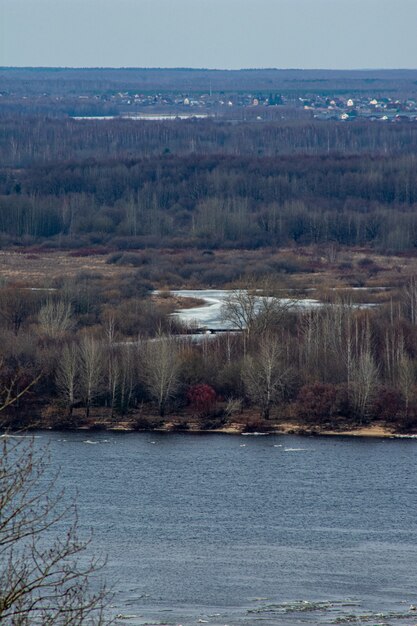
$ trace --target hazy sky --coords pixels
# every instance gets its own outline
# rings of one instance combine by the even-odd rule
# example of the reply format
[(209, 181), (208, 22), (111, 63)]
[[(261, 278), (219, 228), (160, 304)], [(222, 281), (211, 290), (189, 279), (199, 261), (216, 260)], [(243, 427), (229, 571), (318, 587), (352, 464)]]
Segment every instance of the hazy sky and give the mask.
[(304, 68), (417, 68), (417, 0), (0, 0), (0, 66), (95, 66), (248, 68), (254, 67)]

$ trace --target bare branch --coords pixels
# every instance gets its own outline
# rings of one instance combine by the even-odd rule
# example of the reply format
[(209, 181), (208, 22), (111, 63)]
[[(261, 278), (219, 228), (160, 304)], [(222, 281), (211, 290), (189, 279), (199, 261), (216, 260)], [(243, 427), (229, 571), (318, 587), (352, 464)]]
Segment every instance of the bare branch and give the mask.
[[(63, 506), (64, 494), (56, 488), (54, 479), (47, 480), (47, 461), (34, 450), (34, 440), (16, 439), (7, 435), (2, 437), (0, 467), (0, 621), (3, 626), (31, 626), (36, 624), (60, 626), (101, 626), (105, 624), (104, 606), (107, 595), (106, 591), (100, 584), (96, 592), (91, 590), (91, 578), (97, 574), (102, 564), (97, 558), (79, 558), (87, 549), (91, 539), (81, 540), (78, 534), (78, 521), (75, 507), (72, 502)], [(62, 525), (68, 520), (67, 530), (63, 532)]]

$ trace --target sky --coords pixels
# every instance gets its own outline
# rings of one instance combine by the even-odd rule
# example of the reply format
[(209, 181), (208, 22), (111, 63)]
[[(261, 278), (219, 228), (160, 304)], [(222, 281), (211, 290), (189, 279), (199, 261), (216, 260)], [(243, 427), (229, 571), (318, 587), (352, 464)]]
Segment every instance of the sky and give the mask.
[(323, 68), (336, 69), (417, 68), (417, 0), (0, 0), (0, 66), (125, 67), (188, 67), (233, 69), (246, 68)]

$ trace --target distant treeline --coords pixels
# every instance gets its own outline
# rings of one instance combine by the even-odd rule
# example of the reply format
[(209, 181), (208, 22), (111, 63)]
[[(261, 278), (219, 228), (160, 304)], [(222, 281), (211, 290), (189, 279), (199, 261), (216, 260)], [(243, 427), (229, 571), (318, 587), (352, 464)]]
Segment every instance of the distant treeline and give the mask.
[(325, 155), (352, 155), (381, 156), (417, 154), (417, 123), (409, 122), (404, 123), (359, 121), (344, 123), (294, 120), (273, 122), (255, 120), (235, 122), (217, 121), (213, 119), (160, 121), (134, 121), (122, 118), (110, 120), (81, 120), (38, 117), (0, 115), (0, 161), (2, 168), (25, 168), (35, 164), (56, 165), (57, 161), (123, 159), (160, 156), (166, 154), (202, 156), (209, 155), (250, 156), (254, 158), (294, 155), (318, 156)]
[(257, 90), (267, 91), (278, 89), (284, 93), (341, 92), (347, 93), (370, 92), (375, 94), (386, 93), (417, 92), (415, 70), (328, 70), (260, 69), (225, 70), (180, 68), (23, 68), (2, 67), (0, 71), (1, 91), (19, 93), (26, 96), (40, 94), (69, 95), (111, 93), (118, 91), (140, 92), (155, 91), (176, 91), (190, 93), (195, 92)]
[(417, 124), (352, 123), (243, 123), (234, 125), (209, 121), (165, 122), (132, 122), (120, 120), (101, 122), (15, 118), (4, 118), (0, 138), (0, 229), (4, 243), (32, 243), (47, 239), (70, 247), (97, 244), (108, 244), (121, 249), (165, 246), (214, 248), (223, 247), (247, 248), (333, 242), (348, 246), (370, 245), (384, 251), (409, 251), (417, 246)]

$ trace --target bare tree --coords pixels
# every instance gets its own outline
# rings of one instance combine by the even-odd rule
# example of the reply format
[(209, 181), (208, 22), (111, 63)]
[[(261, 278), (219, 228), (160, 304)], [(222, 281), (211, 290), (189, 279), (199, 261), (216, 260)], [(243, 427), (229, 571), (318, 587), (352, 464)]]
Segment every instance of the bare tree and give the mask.
[(270, 415), (270, 409), (282, 396), (289, 381), (290, 375), (290, 369), (286, 364), (283, 350), (281, 345), (276, 337), (266, 334), (261, 337), (255, 353), (246, 357), (243, 369), (243, 378), (248, 396), (254, 402), (260, 407), (262, 417), (267, 420)]
[(52, 338), (58, 338), (70, 329), (72, 322), (71, 315), (72, 317), (71, 304), (63, 300), (57, 300), (49, 299), (40, 310), (38, 315), (38, 319), (42, 332), (46, 335)]
[(36, 298), (33, 291), (7, 287), (0, 290), (0, 318), (6, 327), (10, 329), (17, 336), (22, 326), (30, 315), (35, 312), (36, 304)]
[(58, 392), (64, 399), (68, 407), (68, 412), (71, 417), (77, 394), (79, 391), (79, 353), (78, 346), (74, 343), (64, 345), (57, 366), (55, 379)]
[(106, 377), (107, 401), (111, 409), (111, 417), (113, 417), (122, 375), (124, 364), (117, 346), (109, 345), (105, 347), (104, 355), (106, 358)]
[(348, 384), (351, 373), (352, 357), (352, 318), (354, 310), (349, 302), (344, 302), (336, 296), (332, 304), (316, 309), (312, 309), (304, 313), (300, 318), (300, 325), (301, 335), (299, 343), (301, 347), (300, 354), (300, 364), (304, 371), (306, 380), (335, 383), (347, 380)]
[(53, 481), (48, 480), (47, 469), (44, 451), (35, 452), (33, 442), (28, 443), (5, 436), (1, 441), (0, 470), (0, 623), (4, 626), (31, 626), (37, 624), (44, 626), (100, 626), (106, 623), (104, 614), (105, 590), (100, 586), (94, 593), (91, 589), (91, 577), (97, 574), (100, 562), (95, 559), (80, 558), (90, 543), (80, 539), (77, 526), (77, 516), (72, 504), (66, 507), (63, 503), (63, 494), (57, 490)]
[(409, 407), (410, 402), (416, 379), (416, 368), (415, 364), (407, 354), (403, 354), (398, 364), (398, 375), (399, 385), (405, 401), (405, 414), (408, 415)]
[(278, 330), (284, 318), (293, 305), (292, 300), (277, 297), (275, 286), (265, 279), (264, 281), (259, 281), (255, 284), (250, 283), (247, 288), (234, 290), (224, 301), (221, 312), (223, 320), (229, 323), (232, 328), (245, 332), (248, 337), (255, 333), (262, 334)]
[(103, 321), (103, 325), (105, 338), (109, 346), (113, 346), (116, 336), (117, 331), (117, 327), (116, 318), (114, 312), (110, 310), (105, 313)]
[[(0, 395), (1, 401), (0, 412), (18, 402), (20, 398), (27, 394), (32, 387), (42, 378), (42, 372), (33, 378), (22, 387), (18, 385), (21, 372), (17, 371), (10, 378), (7, 384), (5, 384)], [(1, 361), (0, 366), (1, 368)]]
[(106, 358), (106, 375), (107, 397), (108, 402), (111, 408), (111, 417), (113, 417), (123, 365), (120, 358), (120, 352), (117, 345), (115, 344), (116, 330), (116, 319), (114, 313), (111, 311), (107, 311), (104, 317), (103, 325), (105, 340), (105, 344), (104, 354)]
[(84, 335), (80, 343), (79, 349), (80, 363), (80, 388), (86, 410), (86, 417), (89, 417), (91, 406), (94, 400), (102, 390), (104, 376), (103, 367), (103, 354), (101, 344), (93, 337), (88, 335)]
[(417, 276), (412, 276), (407, 283), (404, 288), (403, 293), (403, 299), (405, 306), (406, 314), (408, 318), (413, 324), (417, 324)]
[(143, 344), (141, 351), (142, 379), (150, 395), (157, 403), (160, 416), (164, 416), (167, 404), (175, 395), (179, 386), (179, 376), (181, 363), (177, 341), (171, 336), (160, 334), (153, 340), (149, 340)]
[(27, 334), (22, 332), (17, 336), (8, 333), (1, 336), (0, 342), (2, 347), (0, 359), (0, 412), (8, 408), (13, 406), (15, 410), (13, 413), (16, 419), (22, 398), (29, 395), (28, 392), (35, 387), (38, 382), (42, 377), (46, 363), (40, 364), (34, 351), (34, 345), (32, 340)]
[(395, 358), (395, 374), (396, 382), (400, 389), (405, 401), (405, 414), (408, 415), (410, 401), (412, 397), (416, 380), (416, 364), (410, 357), (406, 350), (404, 337), (401, 333), (397, 343)]
[(121, 413), (123, 414), (127, 412), (131, 404), (136, 384), (136, 373), (135, 360), (136, 348), (130, 345), (124, 345), (121, 349), (118, 355), (118, 360), (120, 364), (120, 370), (118, 384), (118, 401)]
[(229, 323), (235, 329), (250, 332), (253, 326), (258, 310), (258, 298), (254, 291), (246, 289), (237, 289), (232, 292), (224, 301), (221, 312), (223, 320)]
[(350, 389), (354, 407), (357, 415), (362, 422), (368, 418), (369, 406), (375, 394), (379, 380), (379, 369), (375, 362), (369, 349), (365, 348), (355, 360), (353, 369), (352, 382)]

